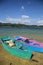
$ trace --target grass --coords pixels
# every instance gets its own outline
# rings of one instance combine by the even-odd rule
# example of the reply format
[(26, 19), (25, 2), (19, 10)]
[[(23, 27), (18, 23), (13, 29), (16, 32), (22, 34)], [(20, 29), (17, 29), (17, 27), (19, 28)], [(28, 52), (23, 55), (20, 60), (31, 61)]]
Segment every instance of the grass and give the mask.
[(31, 60), (25, 59), (15, 56), (14, 56), (5, 50), (4, 50), (2, 45), (0, 40), (0, 65), (43, 65), (43, 53), (33, 52), (33, 56)]

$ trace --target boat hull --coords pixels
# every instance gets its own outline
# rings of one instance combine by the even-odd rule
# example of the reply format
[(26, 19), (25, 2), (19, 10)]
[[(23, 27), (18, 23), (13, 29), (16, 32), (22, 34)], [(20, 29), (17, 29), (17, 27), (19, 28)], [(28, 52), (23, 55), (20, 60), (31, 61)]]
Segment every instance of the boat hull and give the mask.
[(5, 50), (6, 50), (10, 53), (16, 56), (18, 56), (22, 58), (31, 59), (32, 53), (32, 51), (25, 49), (26, 50), (22, 50), (16, 47), (12, 47), (8, 46), (4, 43), (2, 41), (2, 44)]
[[(36, 40), (32, 40), (28, 38), (20, 36), (15, 36), (14, 38), (17, 40), (22, 40), (22, 42), (24, 45), (25, 46), (29, 49), (33, 51), (39, 52), (43, 52), (43, 43), (37, 42)], [(29, 43), (26, 43), (25, 40), (28, 39), (29, 41)]]

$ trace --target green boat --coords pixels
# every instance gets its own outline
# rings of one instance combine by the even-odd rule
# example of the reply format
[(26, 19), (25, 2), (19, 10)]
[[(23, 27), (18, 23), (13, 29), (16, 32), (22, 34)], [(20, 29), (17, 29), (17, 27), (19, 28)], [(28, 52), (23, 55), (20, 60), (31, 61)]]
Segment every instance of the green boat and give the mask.
[(32, 53), (32, 51), (23, 46), (22, 42), (18, 41), (20, 40), (15, 40), (12, 38), (8, 36), (4, 37), (2, 37), (1, 40), (2, 40), (2, 44), (5, 50), (6, 50), (10, 53), (14, 55), (18, 56), (22, 58), (31, 59)]

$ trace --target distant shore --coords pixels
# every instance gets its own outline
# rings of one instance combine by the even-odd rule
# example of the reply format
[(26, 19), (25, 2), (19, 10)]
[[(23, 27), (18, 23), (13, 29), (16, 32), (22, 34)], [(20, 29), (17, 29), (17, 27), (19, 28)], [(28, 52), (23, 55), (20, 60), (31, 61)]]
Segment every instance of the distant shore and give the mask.
[(43, 28), (43, 25), (29, 25), (21, 24), (17, 24), (5, 23), (1, 23), (0, 21), (0, 27), (4, 26), (5, 27), (18, 27), (22, 28), (20, 27), (25, 28)]

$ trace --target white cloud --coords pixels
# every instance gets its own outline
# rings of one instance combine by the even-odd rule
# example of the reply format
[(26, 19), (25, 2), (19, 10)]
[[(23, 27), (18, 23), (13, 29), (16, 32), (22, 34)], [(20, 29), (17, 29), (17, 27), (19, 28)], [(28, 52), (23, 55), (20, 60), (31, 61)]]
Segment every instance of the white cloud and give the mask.
[(32, 21), (29, 20), (29, 16), (25, 15), (22, 15), (21, 18), (17, 18), (7, 17), (6, 20), (7, 22), (12, 23), (19, 23), (23, 24), (28, 23), (28, 24)]
[[(18, 24), (18, 23), (22, 24), (31, 25), (43, 25), (43, 19), (38, 19), (40, 18), (35, 19), (34, 17), (34, 19), (29, 17), (30, 16), (25, 15), (21, 15), (21, 16), (22, 17), (18, 18), (6, 17), (6, 20), (5, 21), (9, 23), (14, 23)], [(3, 21), (0, 20), (2, 23)]]
[(21, 6), (21, 9), (24, 9), (24, 6)]
[(22, 15), (21, 17), (27, 19), (25, 18), (29, 18), (30, 17), (26, 15)]
[(40, 20), (38, 21), (37, 22), (38, 25), (43, 25), (43, 20)]
[(18, 18), (14, 18), (8, 17), (5, 19), (8, 21), (20, 21), (22, 20)]
[(6, 20), (7, 21), (10, 23), (20, 23), (21, 19), (19, 18), (15, 18), (7, 17)]
[(43, 23), (43, 20), (39, 20), (38, 23)]

